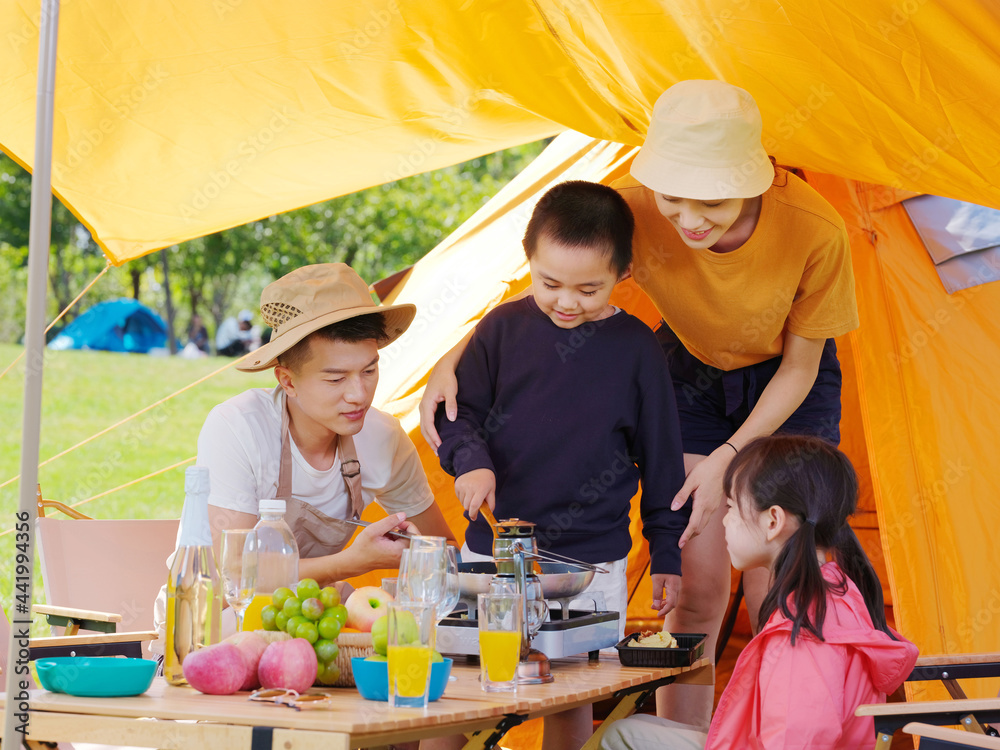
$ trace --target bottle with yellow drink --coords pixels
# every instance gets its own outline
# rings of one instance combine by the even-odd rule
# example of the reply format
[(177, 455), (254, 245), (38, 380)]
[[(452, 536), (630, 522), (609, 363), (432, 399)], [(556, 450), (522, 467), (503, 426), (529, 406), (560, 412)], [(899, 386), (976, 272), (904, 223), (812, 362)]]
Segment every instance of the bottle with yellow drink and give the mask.
[(482, 690), (489, 692), (517, 692), (517, 668), (520, 658), (522, 639), (523, 595), (510, 593), (488, 593), (478, 595), (478, 618)]
[(255, 595), (244, 613), (243, 622), (243, 630), (248, 631), (264, 629), (261, 614), (264, 607), (272, 603), (272, 593), (263, 594), (259, 593)]
[(428, 701), (431, 661), (435, 642), (436, 604), (394, 602), (389, 605), (387, 629), (387, 662), (389, 682), (389, 704), (394, 707), (426, 708)]
[(208, 517), (208, 499), (210, 488), (208, 469), (204, 467), (188, 467), (185, 474), (185, 501), (183, 506), (178, 548), (175, 552), (167, 583), (164, 676), (171, 685), (184, 685), (183, 662), (189, 653), (219, 642), (223, 592), (214, 554)]

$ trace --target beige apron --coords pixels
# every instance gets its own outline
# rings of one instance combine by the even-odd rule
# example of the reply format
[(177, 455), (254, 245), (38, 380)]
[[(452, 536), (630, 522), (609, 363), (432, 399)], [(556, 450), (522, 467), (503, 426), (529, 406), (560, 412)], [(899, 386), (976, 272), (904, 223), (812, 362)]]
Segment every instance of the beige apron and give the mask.
[[(283, 399), (281, 434), (281, 455), (280, 459), (277, 498), (285, 500), (286, 505), (285, 520), (297, 541), (300, 559), (310, 559), (340, 552), (346, 547), (355, 531), (349, 527), (343, 528), (333, 519), (309, 504), (292, 497), (292, 461), (288, 411)], [(341, 469), (351, 502), (351, 518), (358, 519), (364, 508), (361, 486), (360, 469), (352, 436), (341, 434), (338, 438), (338, 450), (341, 461)]]

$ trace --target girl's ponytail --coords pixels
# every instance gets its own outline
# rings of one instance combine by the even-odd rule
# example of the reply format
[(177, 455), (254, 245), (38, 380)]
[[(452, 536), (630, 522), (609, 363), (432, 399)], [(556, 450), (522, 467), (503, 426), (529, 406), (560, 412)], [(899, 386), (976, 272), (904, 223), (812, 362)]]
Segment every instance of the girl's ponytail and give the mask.
[(826, 612), (826, 582), (823, 577), (817, 555), (816, 540), (816, 523), (806, 520), (787, 542), (775, 562), (773, 574), (773, 582), (760, 607), (757, 626), (758, 633), (777, 608), (792, 623), (791, 640), (793, 646), (800, 630), (805, 630), (823, 641), (822, 628)]
[(845, 575), (855, 583), (864, 599), (874, 627), (886, 633), (896, 641), (896, 637), (886, 623), (882, 586), (853, 529), (845, 523), (834, 540), (834, 559)]

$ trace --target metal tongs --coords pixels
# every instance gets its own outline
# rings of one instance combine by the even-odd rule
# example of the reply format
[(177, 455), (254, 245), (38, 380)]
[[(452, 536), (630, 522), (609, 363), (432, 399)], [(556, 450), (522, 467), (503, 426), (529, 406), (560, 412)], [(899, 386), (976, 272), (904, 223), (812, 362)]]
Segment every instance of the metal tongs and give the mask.
[[(371, 525), (369, 522), (351, 519), (339, 519), (333, 518), (334, 521), (357, 527), (366, 528)], [(412, 540), (413, 536), (412, 534), (396, 529), (386, 532), (386, 536), (409, 540)]]
[(520, 542), (515, 542), (515, 546), (520, 546), (525, 560), (552, 562), (555, 563), (564, 563), (584, 570), (593, 571), (599, 573), (609, 573), (609, 571), (599, 566), (581, 561), (549, 551), (541, 551), (532, 553), (525, 550)]

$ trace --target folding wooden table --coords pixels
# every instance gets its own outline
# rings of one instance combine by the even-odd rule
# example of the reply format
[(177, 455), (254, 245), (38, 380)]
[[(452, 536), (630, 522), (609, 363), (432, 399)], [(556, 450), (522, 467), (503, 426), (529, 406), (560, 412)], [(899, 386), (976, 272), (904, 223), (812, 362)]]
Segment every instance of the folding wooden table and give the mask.
[[(509, 728), (523, 721), (613, 697), (620, 699), (612, 718), (620, 718), (632, 712), (639, 701), (661, 685), (676, 681), (710, 685), (712, 668), (706, 658), (687, 668), (654, 669), (623, 667), (616, 658), (603, 657), (593, 662), (584, 657), (552, 660), (553, 684), (521, 686), (516, 696), (481, 691), (477, 667), (456, 662), (451, 673), (458, 679), (447, 686), (444, 696), (426, 709), (392, 709), (385, 703), (364, 700), (354, 688), (333, 688), (326, 691), (336, 699), (334, 709), (297, 711), (291, 708), (247, 701), (246, 692), (230, 696), (205, 696), (189, 688), (171, 687), (158, 677), (146, 694), (125, 698), (85, 698), (33, 690), (30, 711), (29, 738), (36, 740), (89, 742), (180, 750), (211, 748), (222, 750), (344, 750), (405, 742), (433, 736), (474, 733), (467, 747), (492, 748)], [(596, 747), (599, 734), (592, 741)]]

